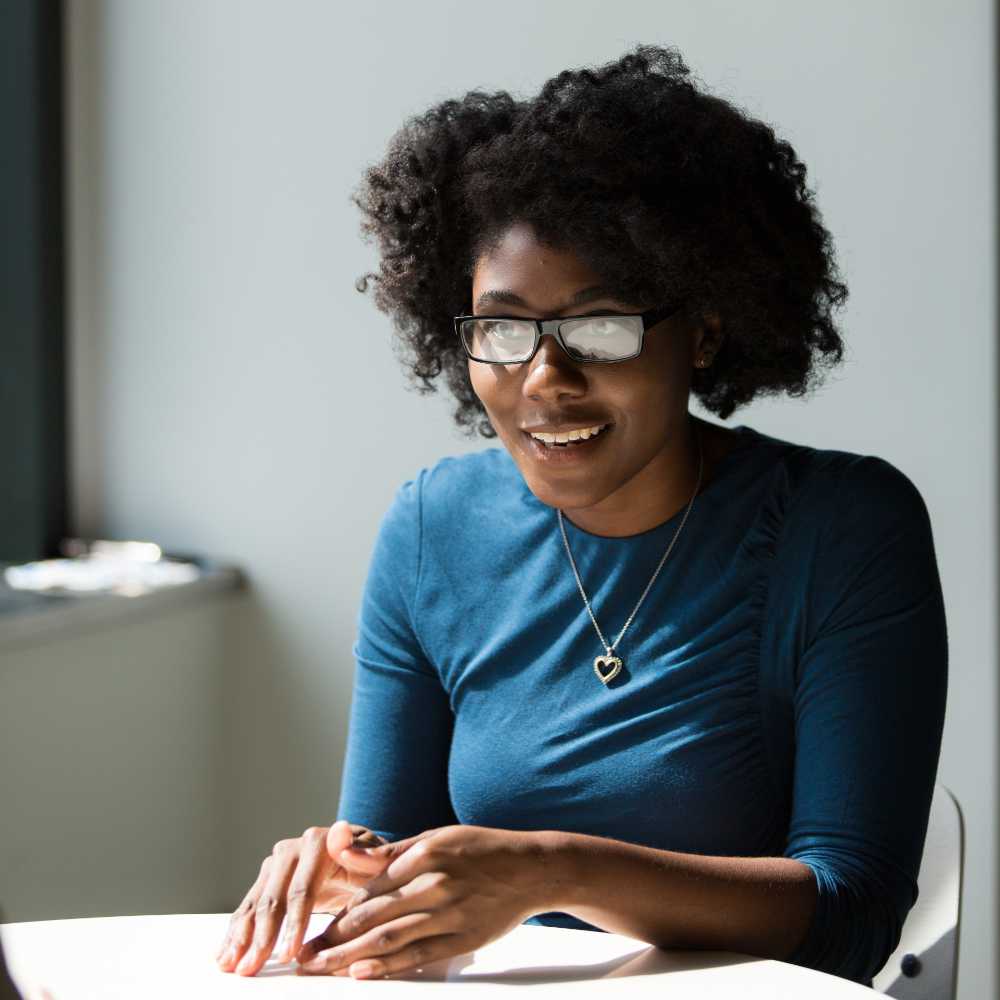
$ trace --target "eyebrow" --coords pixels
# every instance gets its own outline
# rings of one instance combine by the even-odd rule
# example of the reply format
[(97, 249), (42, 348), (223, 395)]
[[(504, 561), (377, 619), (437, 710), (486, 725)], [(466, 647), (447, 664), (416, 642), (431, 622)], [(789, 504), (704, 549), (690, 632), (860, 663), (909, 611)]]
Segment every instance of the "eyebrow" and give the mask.
[[(474, 311), (486, 305), (507, 305), (528, 308), (528, 304), (516, 293), (508, 289), (488, 289), (479, 296), (474, 306)], [(602, 299), (609, 299), (616, 300), (614, 295), (605, 286), (593, 285), (576, 292), (569, 300), (556, 310), (557, 313), (594, 301)]]

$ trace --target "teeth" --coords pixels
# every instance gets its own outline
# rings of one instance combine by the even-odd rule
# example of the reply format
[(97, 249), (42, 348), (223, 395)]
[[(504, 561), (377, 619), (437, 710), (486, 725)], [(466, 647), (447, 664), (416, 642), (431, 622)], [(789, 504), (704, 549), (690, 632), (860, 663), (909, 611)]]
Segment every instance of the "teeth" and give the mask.
[(532, 433), (531, 436), (547, 444), (551, 444), (555, 443), (564, 444), (570, 441), (583, 440), (587, 440), (601, 431), (609, 425), (598, 425), (591, 427), (557, 434), (545, 432)]

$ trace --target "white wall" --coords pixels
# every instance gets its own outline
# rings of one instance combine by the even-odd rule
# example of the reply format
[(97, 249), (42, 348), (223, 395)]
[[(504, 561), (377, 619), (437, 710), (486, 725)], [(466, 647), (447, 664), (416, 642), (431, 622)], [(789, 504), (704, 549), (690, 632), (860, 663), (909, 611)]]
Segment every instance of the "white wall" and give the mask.
[(994, 39), (992, 7), (986, 0), (849, 2), (621, 0), (616, 3), (507, 1), (500, 12), (453, 1), (348, 4), (235, 0), (77, 0), (69, 5), (74, 508), (78, 531), (140, 537), (235, 560), (246, 568), (257, 593), (238, 630), (240, 647), (226, 666), (230, 885), (235, 901), (273, 841), (334, 817), (353, 663), (350, 656), (359, 593), (378, 521), (396, 485), (439, 457), (492, 444), (463, 440), (451, 427), (447, 400), (409, 394), (390, 350), (387, 322), (352, 286), (371, 262), (348, 193), (406, 115), (475, 86), (528, 93), (561, 68), (614, 58), (636, 41), (674, 43), (709, 86), (775, 124), (804, 158), (853, 294), (842, 319), (851, 354), (835, 380), (809, 402), (773, 401), (736, 413), (731, 421), (804, 442), (883, 455), (915, 479), (931, 510), (948, 610), (953, 668), (940, 776), (966, 808), (968, 854), (960, 978), (962, 1000), (995, 995), (996, 891), (996, 501)]

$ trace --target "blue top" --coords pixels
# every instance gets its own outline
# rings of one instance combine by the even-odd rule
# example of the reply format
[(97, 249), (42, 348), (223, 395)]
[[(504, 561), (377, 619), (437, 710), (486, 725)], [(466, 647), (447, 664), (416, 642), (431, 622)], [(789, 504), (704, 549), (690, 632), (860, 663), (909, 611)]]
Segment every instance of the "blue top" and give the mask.
[[(675, 851), (724, 856), (786, 856), (812, 867), (819, 893), (814, 919), (791, 961), (868, 984), (899, 943), (902, 923), (913, 903), (935, 780), (946, 702), (947, 646), (945, 615), (927, 508), (912, 481), (882, 458), (798, 445), (740, 426), (741, 445), (725, 456), (696, 500), (677, 543), (617, 649), (626, 667), (606, 688), (594, 674), (593, 658), (604, 652), (576, 585), (552, 508), (537, 500), (503, 447), (441, 460), (400, 487), (379, 529), (359, 612), (355, 678), (338, 815), (393, 840), (454, 822), (511, 829), (576, 831)], [(564, 520), (571, 549), (601, 631), (613, 643), (684, 516), (682, 511), (653, 529), (621, 539), (593, 535)], [(564, 913), (544, 913), (526, 922), (599, 930)]]

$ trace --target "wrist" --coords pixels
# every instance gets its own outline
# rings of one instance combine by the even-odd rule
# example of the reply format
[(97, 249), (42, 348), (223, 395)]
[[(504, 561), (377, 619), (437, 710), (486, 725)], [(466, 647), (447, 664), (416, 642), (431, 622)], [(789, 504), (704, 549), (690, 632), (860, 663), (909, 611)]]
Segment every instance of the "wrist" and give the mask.
[(528, 915), (544, 912), (565, 911), (572, 903), (578, 880), (571, 834), (561, 831), (545, 830), (528, 833), (531, 861), (527, 868), (527, 897), (532, 908)]

